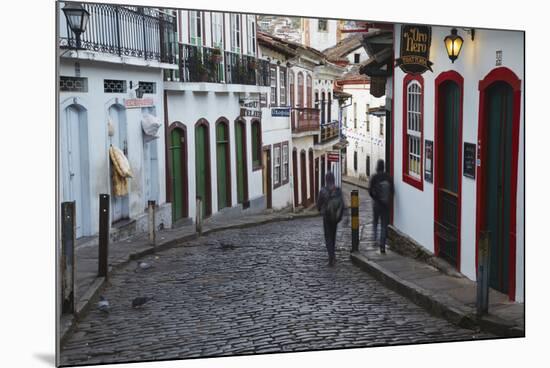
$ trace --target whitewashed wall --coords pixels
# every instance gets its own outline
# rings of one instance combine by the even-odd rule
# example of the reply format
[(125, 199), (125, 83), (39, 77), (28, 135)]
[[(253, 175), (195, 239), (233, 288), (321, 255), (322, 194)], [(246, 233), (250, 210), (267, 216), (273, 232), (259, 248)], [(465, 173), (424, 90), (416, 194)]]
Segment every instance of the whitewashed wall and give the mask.
[[(136, 83), (143, 81), (156, 83), (156, 95), (145, 94), (144, 97), (151, 97), (154, 101), (156, 116), (162, 122), (164, 118), (163, 109), (163, 84), (162, 73), (160, 69), (136, 67), (127, 65), (102, 63), (80, 60), (80, 76), (88, 78), (88, 92), (66, 92), (60, 91), (60, 119), (64, 109), (76, 97), (79, 104), (87, 110), (88, 147), (90, 188), (90, 222), (92, 233), (88, 235), (98, 234), (98, 196), (102, 193), (110, 193), (110, 164), (108, 152), (109, 144), (109, 138), (107, 128), (108, 108), (117, 102), (123, 105), (125, 98), (129, 98), (129, 81)], [(144, 187), (144, 152), (143, 135), (141, 125), (142, 109), (125, 109), (127, 127), (128, 157), (134, 176), (129, 182), (129, 200), (130, 218), (135, 218), (143, 215), (149, 198), (145, 198)], [(158, 174), (158, 203), (162, 206), (166, 201), (165, 188), (164, 131), (162, 126), (157, 140)], [(127, 80), (128, 93), (104, 93), (104, 79)], [(59, 68), (59, 76), (75, 76), (75, 63), (62, 58)], [(171, 226), (170, 218), (164, 220), (165, 226)], [(60, 179), (60, 193), (63, 193), (63, 183)]]
[[(459, 73), (464, 79), (463, 122), (463, 142), (477, 143), (479, 100), (478, 83), (492, 70), (496, 67), (496, 51), (502, 51), (502, 66), (511, 69), (522, 82), (521, 88), (524, 92), (524, 41), (522, 32), (486, 30), (476, 29), (475, 38), (473, 42), (467, 33), (460, 28), (458, 32), (464, 40), (464, 45), (458, 58), (453, 64), (448, 57), (443, 42), (444, 38), (450, 34), (451, 27), (432, 27), (432, 42), (430, 50), (430, 59), (433, 63), (433, 73), (428, 71), (423, 74), (424, 82), (424, 140), (434, 140), (434, 80), (442, 72), (453, 70)], [(421, 191), (402, 181), (402, 116), (403, 72), (397, 67), (395, 71), (394, 118), (394, 178), (396, 186), (396, 195), (394, 205), (394, 222), (395, 226), (428, 249), (434, 252), (434, 191), (433, 184), (424, 181), (424, 187)], [(475, 263), (476, 181), (461, 175), (462, 185), (461, 248), (461, 272), (471, 279), (476, 278)], [(523, 301), (523, 281), (524, 237), (523, 221), (524, 217), (523, 182), (524, 174), (523, 135), (524, 123), (523, 114), (524, 108), (522, 99), (520, 122), (520, 135), (518, 175), (517, 209), (516, 300)], [(400, 37), (395, 37), (395, 49), (400, 50)], [(400, 26), (396, 24), (395, 35), (401, 35)]]

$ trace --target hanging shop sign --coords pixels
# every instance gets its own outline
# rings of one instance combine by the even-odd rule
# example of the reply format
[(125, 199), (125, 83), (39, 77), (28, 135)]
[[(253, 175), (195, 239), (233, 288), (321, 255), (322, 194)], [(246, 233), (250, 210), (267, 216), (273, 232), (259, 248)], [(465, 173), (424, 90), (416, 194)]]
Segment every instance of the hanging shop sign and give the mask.
[(425, 140), (425, 171), (424, 175), (425, 177), (425, 181), (430, 182), (428, 183), (433, 183), (433, 141), (429, 140)]
[(464, 145), (463, 176), (470, 178), (475, 179), (476, 157), (476, 145), (471, 143), (466, 143), (465, 141)]
[(328, 153), (327, 154), (327, 161), (330, 162), (339, 162), (340, 154), (339, 152), (330, 152)]
[(290, 115), (290, 108), (272, 108), (271, 111), (271, 116), (274, 117), (289, 117)]
[(154, 105), (154, 100), (151, 98), (131, 98), (129, 99), (124, 99), (124, 104), (125, 108), (134, 108), (153, 107)]
[(427, 26), (413, 25), (403, 25), (401, 29), (401, 38), (400, 57), (396, 61), (396, 65), (400, 67), (405, 73), (412, 74), (421, 74), (428, 70), (433, 71), (431, 67), (433, 64), (429, 59), (429, 54), (431, 43), (431, 27)]

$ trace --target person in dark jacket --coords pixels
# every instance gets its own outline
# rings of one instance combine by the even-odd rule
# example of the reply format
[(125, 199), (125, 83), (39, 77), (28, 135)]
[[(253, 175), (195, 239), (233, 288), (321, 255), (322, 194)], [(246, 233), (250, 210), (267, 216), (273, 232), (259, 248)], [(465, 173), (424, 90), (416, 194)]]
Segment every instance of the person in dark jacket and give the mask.
[(387, 230), (394, 191), (393, 179), (388, 173), (384, 172), (384, 160), (377, 160), (376, 173), (372, 175), (369, 181), (369, 194), (373, 200), (373, 227), (375, 244), (378, 239), (377, 234), (379, 219), (381, 223), (380, 239), (379, 243), (380, 253), (385, 254)]
[[(318, 196), (317, 203), (317, 208), (321, 213), (323, 217), (323, 222), (325, 241), (329, 259), (328, 266), (334, 266), (336, 260), (335, 253), (335, 246), (337, 226), (342, 216), (344, 209), (344, 203), (341, 189), (335, 185), (335, 178), (333, 172), (328, 172), (325, 177), (326, 186), (322, 188)], [(337, 207), (337, 214), (333, 213)]]

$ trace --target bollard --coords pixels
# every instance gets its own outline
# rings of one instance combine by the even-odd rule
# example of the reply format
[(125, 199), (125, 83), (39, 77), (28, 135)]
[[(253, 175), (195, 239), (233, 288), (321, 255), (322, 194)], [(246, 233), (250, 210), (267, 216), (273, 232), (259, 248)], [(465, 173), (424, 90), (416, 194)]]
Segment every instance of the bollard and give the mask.
[(109, 213), (110, 201), (110, 196), (107, 194), (99, 194), (99, 238), (98, 271), (98, 277), (103, 277), (108, 278), (108, 258), (109, 236), (109, 227), (110, 217)]
[(199, 237), (202, 233), (202, 202), (201, 198), (198, 197), (196, 200), (196, 231), (199, 235)]
[(75, 256), (76, 228), (75, 201), (71, 202), (65, 202), (61, 203), (61, 214), (62, 218), (61, 225), (61, 298), (62, 306), (61, 308), (62, 314), (69, 313), (74, 313), (75, 307), (75, 276)]
[(478, 263), (477, 278), (476, 282), (477, 290), (476, 304), (477, 308), (477, 315), (481, 316), (488, 313), (489, 295), (489, 256), (490, 252), (489, 245), (490, 235), (489, 231), (481, 231), (478, 246)]
[(156, 244), (156, 236), (155, 215), (155, 208), (156, 202), (153, 200), (149, 200), (148, 203), (148, 223), (149, 237), (149, 241), (150, 245), (155, 246)]
[(351, 223), (352, 239), (352, 252), (357, 252), (359, 249), (359, 197), (358, 190), (352, 190), (351, 195), (351, 215), (352, 219)]

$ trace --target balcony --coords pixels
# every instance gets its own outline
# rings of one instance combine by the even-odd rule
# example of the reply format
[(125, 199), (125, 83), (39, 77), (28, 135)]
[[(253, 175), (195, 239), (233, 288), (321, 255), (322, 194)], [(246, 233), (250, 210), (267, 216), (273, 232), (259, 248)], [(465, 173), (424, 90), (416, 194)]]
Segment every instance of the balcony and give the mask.
[(323, 143), (339, 137), (339, 122), (337, 121), (332, 121), (332, 122), (322, 125), (321, 126), (320, 142)]
[(270, 80), (270, 70), (268, 61), (249, 56), (226, 51), (224, 52), (217, 48), (184, 44), (180, 44), (178, 56), (179, 70), (175, 71), (165, 70), (165, 81), (196, 82), (234, 84), (257, 86), (269, 86)]
[[(176, 22), (175, 17), (158, 10), (150, 8), (123, 6), (103, 4), (80, 3), (90, 13), (89, 22), (85, 32), (81, 36), (81, 47), (86, 50), (120, 56), (140, 58), (146, 60), (155, 60), (163, 63), (176, 64)], [(60, 16), (60, 35), (59, 44), (61, 48), (76, 48), (76, 40), (73, 33), (69, 28), (65, 18)]]
[(309, 108), (294, 108), (292, 111), (292, 133), (314, 132), (318, 132), (320, 127), (319, 120), (320, 114), (319, 109)]

